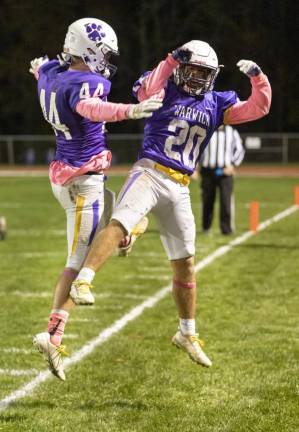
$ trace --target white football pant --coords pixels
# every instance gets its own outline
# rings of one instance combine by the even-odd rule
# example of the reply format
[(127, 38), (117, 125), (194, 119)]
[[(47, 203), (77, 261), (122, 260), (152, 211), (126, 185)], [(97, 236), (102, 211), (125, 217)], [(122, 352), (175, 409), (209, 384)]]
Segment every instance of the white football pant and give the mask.
[(128, 177), (117, 198), (116, 205), (111, 218), (119, 221), (129, 234), (142, 217), (151, 211), (158, 221), (161, 241), (166, 251), (169, 260), (175, 260), (195, 255), (195, 223), (191, 205), (189, 188), (175, 181), (162, 172), (158, 171), (154, 168), (154, 162), (148, 159), (140, 159), (133, 167)]
[[(61, 186), (51, 183), (52, 188), (54, 195), (66, 212), (67, 224), (68, 258), (65, 266), (79, 271), (83, 263), (92, 240), (98, 227), (102, 229), (105, 225), (104, 216), (101, 221), (104, 210), (104, 174), (98, 174), (96, 175), (83, 175), (73, 179), (69, 184)], [(111, 214), (111, 209), (106, 209), (106, 213)], [(114, 205), (112, 197), (109, 205)]]

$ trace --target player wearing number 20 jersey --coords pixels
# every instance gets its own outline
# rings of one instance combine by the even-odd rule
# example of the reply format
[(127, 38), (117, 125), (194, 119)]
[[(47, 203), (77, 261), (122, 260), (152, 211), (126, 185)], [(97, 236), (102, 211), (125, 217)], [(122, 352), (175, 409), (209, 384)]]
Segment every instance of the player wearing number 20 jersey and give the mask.
[(213, 88), (219, 69), (216, 52), (207, 43), (200, 41), (191, 41), (167, 56), (152, 72), (145, 72), (134, 84), (133, 93), (139, 101), (152, 97), (163, 98), (163, 105), (145, 123), (143, 144), (136, 163), (118, 198), (113, 218), (118, 220), (129, 233), (140, 217), (151, 211), (157, 216), (161, 232), (161, 237), (170, 260), (175, 260), (194, 255), (194, 245), (195, 229), (188, 188), (189, 180), (214, 131), (222, 124), (237, 124), (257, 119), (268, 113), (271, 101), (271, 88), (267, 78), (253, 61), (242, 60), (238, 63), (239, 67), (251, 79), (252, 93), (248, 100), (240, 102), (235, 91), (216, 92)]
[(101, 268), (103, 264), (125, 232), (130, 233), (135, 225), (150, 211), (156, 217), (162, 242), (172, 266), (173, 274), (173, 292), (179, 316), (179, 330), (172, 339), (173, 344), (187, 352), (192, 359), (203, 366), (209, 367), (212, 363), (203, 351), (195, 329), (196, 283), (194, 265), (195, 243), (195, 224), (191, 206), (189, 188), (189, 178), (215, 129), (226, 123), (235, 124), (259, 118), (266, 114), (269, 110), (271, 98), (271, 89), (267, 78), (253, 61), (242, 60), (238, 63), (239, 69), (251, 78), (252, 94), (247, 101), (239, 102), (235, 91), (217, 92), (212, 90), (219, 70), (218, 61), (215, 51), (206, 43), (201, 41), (191, 41), (174, 51), (150, 73), (145, 73), (134, 85), (133, 91), (139, 102), (151, 96), (163, 98), (163, 104), (145, 124), (143, 145), (136, 162), (118, 197), (110, 224), (96, 236), (78, 277), (87, 287), (93, 278), (85, 275)]
[[(213, 90), (214, 85), (219, 69), (216, 52), (207, 43), (200, 41), (191, 41), (167, 56), (152, 72), (145, 72), (134, 84), (133, 93), (139, 101), (155, 96), (163, 98), (163, 105), (145, 123), (143, 144), (136, 163), (128, 180), (121, 191), (113, 217), (121, 222), (128, 232), (139, 217), (150, 210), (158, 216), (160, 227), (167, 233), (161, 237), (170, 259), (180, 259), (194, 254), (194, 239), (195, 231), (188, 190), (181, 187), (188, 186), (190, 176), (193, 172), (214, 131), (222, 124), (236, 124), (254, 120), (262, 117), (268, 113), (271, 102), (271, 88), (267, 78), (253, 61), (241, 60), (238, 64), (241, 70), (250, 78), (252, 89), (251, 95), (247, 101), (240, 102), (235, 91), (218, 92)], [(173, 188), (177, 191), (167, 195), (172, 202), (173, 212), (168, 214), (172, 205), (167, 206), (163, 199), (156, 198), (163, 192), (163, 186), (153, 194), (148, 189), (147, 183), (141, 179), (148, 173)], [(133, 204), (134, 196), (139, 194), (140, 198)], [(126, 214), (134, 208), (133, 215)], [(185, 207), (180, 209), (183, 205), (185, 201)], [(170, 178), (172, 183), (166, 180)]]

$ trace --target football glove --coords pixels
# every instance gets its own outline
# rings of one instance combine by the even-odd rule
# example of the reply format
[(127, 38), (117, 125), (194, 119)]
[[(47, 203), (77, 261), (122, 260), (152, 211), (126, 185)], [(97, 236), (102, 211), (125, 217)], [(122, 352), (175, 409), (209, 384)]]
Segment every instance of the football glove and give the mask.
[(162, 105), (162, 99), (160, 98), (153, 98), (155, 97), (144, 100), (138, 104), (135, 104), (131, 106), (128, 112), (128, 118), (131, 119), (135, 120), (143, 118), (148, 118), (152, 116), (154, 111), (158, 110)]
[(261, 68), (254, 62), (250, 60), (240, 60), (237, 64), (238, 68), (239, 66), (240, 71), (250, 77), (258, 76), (261, 72)]
[(47, 63), (49, 60), (48, 56), (43, 56), (45, 57), (41, 57), (33, 59), (30, 63), (30, 67), (31, 66), (29, 70), (30, 73), (35, 74), (43, 64)]
[(188, 49), (184, 48), (184, 46), (178, 48), (172, 52), (172, 57), (177, 61), (180, 63), (187, 63), (190, 61), (192, 54), (192, 52)]

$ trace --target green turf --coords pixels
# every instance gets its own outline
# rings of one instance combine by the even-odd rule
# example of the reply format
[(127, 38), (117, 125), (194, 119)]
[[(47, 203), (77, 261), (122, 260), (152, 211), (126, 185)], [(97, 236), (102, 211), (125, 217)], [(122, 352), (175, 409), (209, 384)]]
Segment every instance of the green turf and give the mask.
[[(206, 340), (206, 351), (213, 361), (213, 366), (209, 371), (193, 364), (184, 354), (171, 346), (170, 340), (176, 329), (178, 317), (170, 294), (110, 339), (82, 361), (66, 370), (67, 380), (64, 384), (53, 378), (40, 385), (31, 395), (21, 399), (0, 414), (0, 431), (37, 431), (162, 432), (166, 431), (207, 432), (294, 432), (299, 429), (298, 335), (299, 225), (297, 212), (259, 233), (198, 273), (198, 329), (202, 338)], [(0, 214), (8, 217), (8, 238), (0, 243), (0, 287), (1, 309), (0, 369), (46, 369), (42, 360), (31, 348), (32, 335), (45, 329), (51, 301), (52, 288), (64, 264), (66, 247), (64, 214), (52, 196), (47, 178), (0, 178)], [(71, 351), (75, 351), (145, 299), (170, 283), (171, 277), (169, 266), (160, 242), (155, 222), (151, 217), (149, 230), (137, 243), (129, 259), (113, 257), (95, 280), (98, 295), (95, 307), (76, 309), (69, 320), (65, 342)], [(262, 221), (293, 205), (293, 186), (299, 184), (299, 178), (239, 178), (235, 181), (237, 236), (248, 229), (248, 205), (251, 200), (260, 200)], [(217, 215), (210, 236), (200, 234), (200, 201), (198, 185), (194, 182), (191, 187), (194, 211), (198, 225), (197, 246), (197, 262), (231, 239), (219, 234)], [(36, 375), (17, 377), (1, 373), (0, 378), (0, 395), (1, 399), (30, 381)], [(108, 181), (109, 187), (118, 191), (124, 177), (111, 177)], [(29, 351), (8, 354), (7, 349), (14, 347)]]

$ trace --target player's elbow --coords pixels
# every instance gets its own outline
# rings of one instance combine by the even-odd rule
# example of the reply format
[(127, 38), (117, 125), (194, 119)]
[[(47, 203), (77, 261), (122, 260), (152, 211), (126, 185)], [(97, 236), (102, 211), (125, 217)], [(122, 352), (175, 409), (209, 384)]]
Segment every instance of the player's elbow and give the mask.
[(259, 109), (260, 117), (263, 117), (267, 115), (270, 111), (270, 105), (266, 105), (268, 106), (264, 106)]
[(271, 101), (269, 101), (269, 103), (265, 105), (264, 106), (261, 111), (262, 111), (262, 116), (267, 116), (265, 115), (269, 114), (271, 105)]
[(271, 95), (267, 94), (265, 94), (263, 98), (260, 99), (256, 105), (256, 112), (259, 118), (266, 116), (270, 111), (271, 103)]
[(268, 114), (270, 110), (272, 97), (272, 93), (270, 85), (269, 84), (262, 92), (262, 96), (259, 101), (258, 105), (262, 116), (264, 116)]

